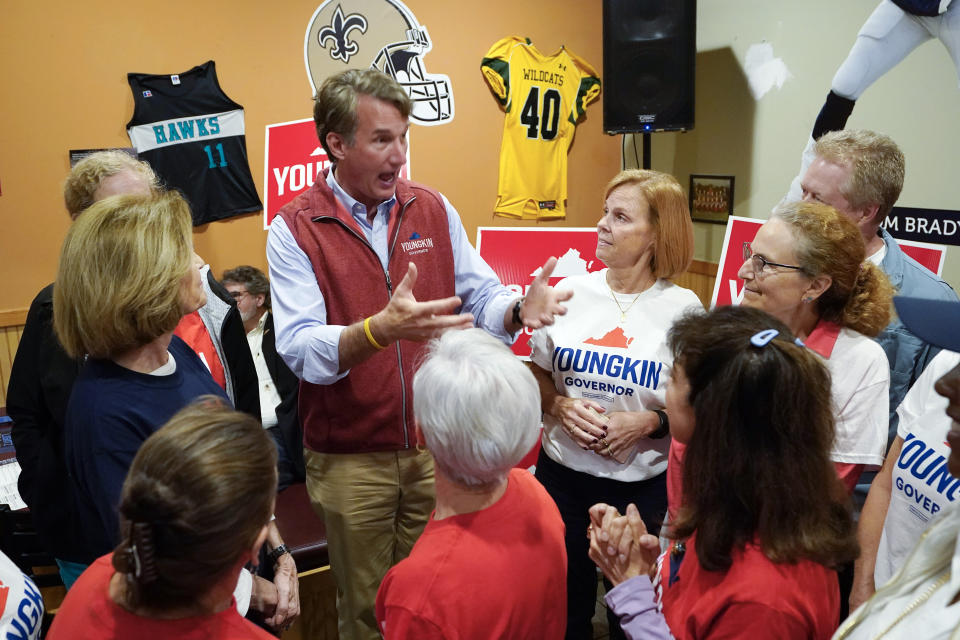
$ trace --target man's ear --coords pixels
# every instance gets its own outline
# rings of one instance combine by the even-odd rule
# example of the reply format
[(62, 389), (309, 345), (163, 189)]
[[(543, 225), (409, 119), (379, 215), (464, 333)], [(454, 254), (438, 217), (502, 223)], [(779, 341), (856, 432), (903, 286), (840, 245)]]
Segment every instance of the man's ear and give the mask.
[(876, 204), (866, 206), (859, 211), (859, 217), (857, 222), (858, 226), (867, 225), (877, 225), (881, 222), (878, 218), (880, 205)]
[(345, 137), (338, 133), (332, 132), (328, 132), (326, 136), (326, 144), (330, 152), (333, 156), (332, 160), (342, 160), (345, 154), (345, 150), (348, 145)]
[(265, 295), (263, 294), (259, 294), (255, 297), (256, 307), (260, 308), (264, 306), (265, 300)]

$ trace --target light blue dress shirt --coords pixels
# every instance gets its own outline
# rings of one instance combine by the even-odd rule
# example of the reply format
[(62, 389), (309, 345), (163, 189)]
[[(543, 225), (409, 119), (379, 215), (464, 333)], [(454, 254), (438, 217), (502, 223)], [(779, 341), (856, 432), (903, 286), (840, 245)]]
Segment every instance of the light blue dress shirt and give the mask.
[[(346, 376), (349, 371), (339, 373), (339, 339), (345, 326), (327, 324), (326, 305), (309, 258), (297, 243), (283, 219), (277, 215), (270, 225), (266, 250), (268, 261), (277, 350), (285, 362), (300, 379), (316, 384), (331, 384)], [(475, 324), (510, 345), (516, 335), (506, 332), (503, 321), (506, 311), (518, 296), (504, 287), (494, 272), (469, 242), (457, 211), (441, 193), (446, 210), (454, 261), (456, 295), (464, 302), (457, 313), (473, 313)], [(395, 196), (379, 205), (372, 221), (368, 220), (366, 207), (347, 194), (336, 181), (332, 169), (325, 180), (336, 197), (353, 216), (373, 248), (385, 270), (388, 262), (388, 220), (396, 200)]]

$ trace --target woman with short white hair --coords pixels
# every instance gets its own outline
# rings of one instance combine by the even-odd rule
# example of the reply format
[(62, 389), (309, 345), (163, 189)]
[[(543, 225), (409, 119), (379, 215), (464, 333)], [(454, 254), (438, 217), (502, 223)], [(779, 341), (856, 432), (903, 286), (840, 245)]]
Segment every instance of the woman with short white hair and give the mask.
[(513, 468), (537, 441), (540, 418), (539, 390), (533, 375), (504, 345), (479, 329), (448, 332), (430, 344), (428, 355), (413, 380), (414, 408), (419, 440), (425, 442), (435, 461), (436, 508), (410, 555), (388, 571), (378, 592), (376, 614), (384, 638), (464, 638), (516, 637), (561, 638), (566, 615), (557, 605), (564, 603), (566, 563), (561, 516), (548, 494), (528, 471)]

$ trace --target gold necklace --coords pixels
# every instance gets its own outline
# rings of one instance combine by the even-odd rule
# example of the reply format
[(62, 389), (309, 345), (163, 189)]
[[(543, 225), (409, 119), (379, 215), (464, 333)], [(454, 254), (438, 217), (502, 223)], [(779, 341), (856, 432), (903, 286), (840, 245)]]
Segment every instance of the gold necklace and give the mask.
[(608, 289), (610, 292), (613, 299), (621, 313), (620, 318), (620, 324), (624, 324), (626, 320), (626, 314), (630, 309), (636, 302), (643, 293), (642, 291), (636, 295), (632, 301), (628, 304), (626, 308), (622, 306), (617, 298), (616, 294), (608, 284)]

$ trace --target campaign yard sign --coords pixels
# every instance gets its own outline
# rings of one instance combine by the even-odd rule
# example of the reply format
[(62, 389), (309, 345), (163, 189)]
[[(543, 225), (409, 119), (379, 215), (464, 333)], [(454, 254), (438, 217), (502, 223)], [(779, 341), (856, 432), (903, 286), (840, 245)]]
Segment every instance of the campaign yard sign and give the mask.
[[(481, 256), (492, 268), (506, 287), (520, 295), (525, 295), (530, 284), (548, 258), (554, 255), (559, 259), (549, 283), (554, 286), (561, 278), (602, 270), (605, 266), (596, 258), (597, 228), (539, 228), (479, 227), (476, 246)], [(532, 331), (523, 329), (513, 346), (513, 352), (525, 359), (529, 358), (530, 350), (527, 343)]]
[[(744, 282), (736, 276), (743, 263), (742, 247), (744, 242), (751, 242), (759, 229), (765, 221), (759, 219), (731, 216), (728, 222), (722, 248), (717, 277), (712, 296), (712, 307), (738, 304), (742, 301)], [(905, 253), (936, 274), (941, 275), (946, 249), (944, 245), (925, 243), (898, 239), (897, 243)]]
[[(516, 293), (525, 295), (531, 282), (549, 257), (556, 255), (558, 262), (549, 281), (554, 286), (563, 278), (600, 270), (606, 267), (596, 258), (597, 228), (536, 228), (480, 227), (477, 233), (476, 247), (481, 256), (491, 267), (505, 286)], [(512, 347), (515, 354), (525, 360), (529, 360), (530, 350), (528, 343), (532, 330), (523, 329)], [(514, 466), (534, 470), (540, 448), (539, 439), (529, 453)], [(602, 339), (615, 339), (612, 335)]]
[[(267, 125), (265, 137), (264, 188), (264, 229), (268, 228), (277, 211), (298, 195), (313, 185), (315, 180), (332, 164), (318, 141), (314, 120), (306, 119)], [(409, 178), (410, 157), (408, 144), (406, 163), (399, 174), (404, 178)]]

